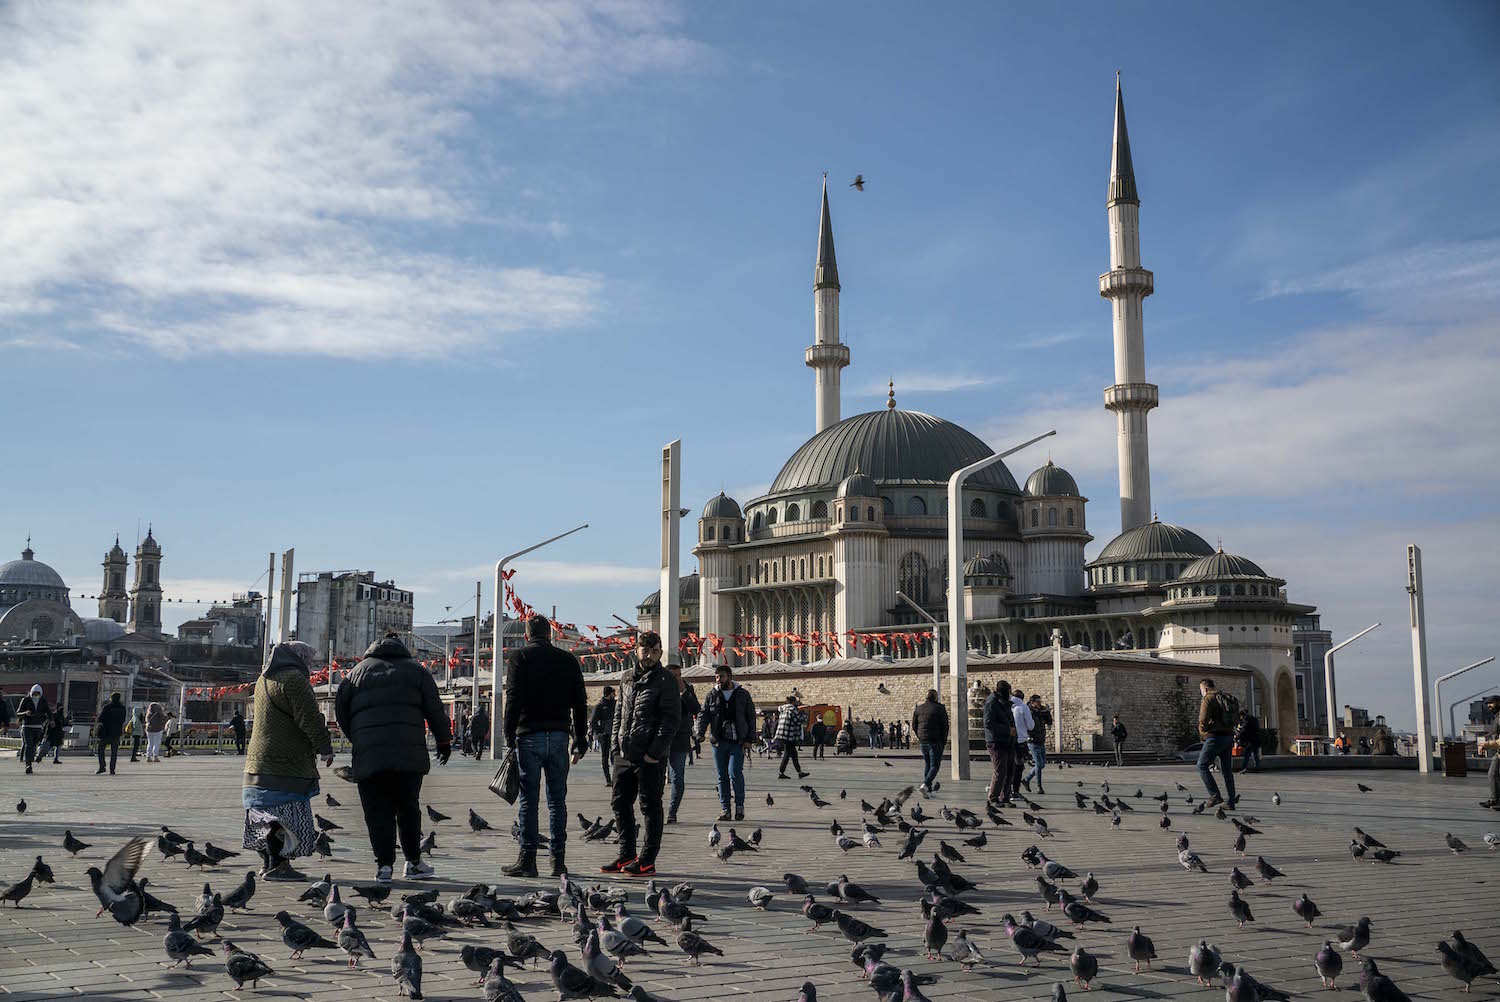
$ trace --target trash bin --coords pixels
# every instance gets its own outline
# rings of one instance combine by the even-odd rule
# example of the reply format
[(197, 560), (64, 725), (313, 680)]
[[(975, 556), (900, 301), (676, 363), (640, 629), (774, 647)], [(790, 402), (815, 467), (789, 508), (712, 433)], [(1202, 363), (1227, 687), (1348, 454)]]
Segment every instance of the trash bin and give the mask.
[(1442, 745), (1442, 764), (1444, 777), (1453, 778), (1464, 778), (1467, 774), (1467, 747), (1464, 742), (1452, 741), (1444, 741)]

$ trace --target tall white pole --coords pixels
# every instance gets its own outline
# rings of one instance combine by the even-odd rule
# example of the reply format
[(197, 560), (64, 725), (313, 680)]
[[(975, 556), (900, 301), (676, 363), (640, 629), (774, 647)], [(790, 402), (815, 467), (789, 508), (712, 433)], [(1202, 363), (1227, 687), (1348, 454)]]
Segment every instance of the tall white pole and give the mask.
[[(495, 565), (494, 578), (495, 610), (493, 621), (493, 643), (492, 698), (490, 712), (490, 745), (493, 757), (497, 759), (503, 757), (503, 729), (500, 725), (503, 715), (504, 679), (504, 652), (503, 639), (504, 617), (504, 572), (507, 565), (518, 558), (589, 527), (585, 523), (568, 531), (501, 558)], [(476, 621), (476, 646), (478, 625)]]
[(280, 601), (279, 641), (283, 643), (290, 641), (291, 617), (291, 608), (294, 556), (294, 547), (282, 553), (282, 579)]
[(662, 448), (661, 475), (661, 507), (660, 626), (664, 655), (668, 657), (678, 654), (680, 627), (679, 621), (680, 541), (680, 504), (681, 442), (679, 438)]
[[(1476, 668), (1494, 661), (1496, 657), (1492, 656), (1439, 677), (1434, 683), (1434, 708), (1439, 716), (1438, 727), (1442, 732), (1442, 736), (1446, 739), (1447, 731), (1443, 729), (1442, 712), (1441, 687), (1445, 682)], [(1455, 738), (1458, 734), (1457, 726), (1452, 726)], [(1452, 716), (1450, 707), (1450, 725)]]
[(952, 758), (951, 777), (956, 780), (970, 779), (970, 756), (968, 726), (966, 614), (963, 603), (963, 523), (965, 506), (962, 502), (963, 485), (970, 476), (1037, 442), (1056, 434), (1055, 429), (1003, 452), (992, 455), (958, 470), (950, 477), (948, 487), (948, 569), (949, 573), (948, 602), (950, 681), (954, 719), (950, 732)]
[(1062, 751), (1062, 657), (1061, 630), (1055, 627), (1052, 632), (1053, 678), (1053, 711), (1054, 715), (1053, 738), (1054, 751), (1060, 755)]
[[(479, 641), (482, 581), (476, 581), (472, 655), (473, 681), (471, 688), (471, 714), (477, 712), (479, 699), (479, 672), (480, 668), (479, 651)], [(497, 643), (492, 659), (497, 665), (503, 657), (503, 649)], [(503, 629), (497, 624), (496, 635), (503, 637)], [(492, 668), (492, 686), (497, 673)], [(497, 621), (500, 603), (497, 599)], [(495, 703), (492, 695), (492, 709)]]
[(1327, 720), (1326, 724), (1327, 736), (1331, 741), (1337, 737), (1337, 724), (1335, 684), (1335, 669), (1334, 654), (1342, 648), (1356, 641), (1382, 624), (1378, 622), (1332, 647), (1325, 654), (1325, 699)]
[(267, 591), (265, 601), (265, 628), (263, 642), (263, 664), (268, 664), (272, 642), (271, 638), (275, 576), (275, 554), (272, 550), (268, 556)]
[(1425, 617), (1420, 548), (1413, 544), (1407, 547), (1409, 609), (1412, 640), (1414, 695), (1418, 742), (1419, 772), (1430, 773), (1432, 766), (1432, 734), (1431, 717), (1426, 705), (1426, 697), (1429, 690), (1425, 625)]

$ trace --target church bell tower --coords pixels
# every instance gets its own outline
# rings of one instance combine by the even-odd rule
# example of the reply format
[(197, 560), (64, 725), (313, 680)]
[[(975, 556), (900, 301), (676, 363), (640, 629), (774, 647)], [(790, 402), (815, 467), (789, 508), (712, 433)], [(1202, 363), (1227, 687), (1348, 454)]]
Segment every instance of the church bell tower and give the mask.
[(148, 536), (139, 544), (135, 556), (135, 576), (131, 592), (131, 617), (127, 627), (128, 631), (151, 636), (162, 635), (160, 568), (162, 557), (162, 551), (148, 526)]
[(124, 625), (129, 617), (129, 598), (126, 588), (127, 557), (120, 545), (117, 535), (114, 545), (106, 555), (103, 564), (103, 579), (98, 602), (98, 614), (101, 619), (109, 619)]

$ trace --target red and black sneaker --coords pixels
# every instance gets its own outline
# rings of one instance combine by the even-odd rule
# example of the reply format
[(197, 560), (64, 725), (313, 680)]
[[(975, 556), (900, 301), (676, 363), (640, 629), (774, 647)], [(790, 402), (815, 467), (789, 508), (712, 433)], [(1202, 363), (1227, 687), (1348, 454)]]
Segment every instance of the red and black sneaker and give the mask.
[(653, 862), (644, 862), (637, 858), (622, 867), (620, 872), (630, 876), (653, 876), (657, 873)]
[(634, 855), (627, 856), (623, 855), (615, 860), (600, 867), (600, 873), (615, 873), (624, 872), (628, 866), (635, 864), (638, 861)]

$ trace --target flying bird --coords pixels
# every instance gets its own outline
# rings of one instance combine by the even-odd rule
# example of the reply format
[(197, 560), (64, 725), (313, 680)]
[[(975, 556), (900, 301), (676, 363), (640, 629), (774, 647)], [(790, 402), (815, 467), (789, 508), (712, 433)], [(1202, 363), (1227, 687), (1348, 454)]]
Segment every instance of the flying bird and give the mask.
[[(865, 180), (862, 173), (857, 175), (852, 182), (848, 185), (861, 192), (864, 190)], [(889, 692), (882, 683), (879, 688), (881, 692), (888, 694)]]
[(107, 910), (118, 923), (127, 926), (134, 925), (145, 911), (145, 903), (135, 878), (141, 867), (150, 844), (146, 838), (138, 837), (132, 839), (111, 858), (102, 871), (97, 867), (90, 867), (87, 871), (93, 891), (101, 905), (95, 917), (99, 917)]

